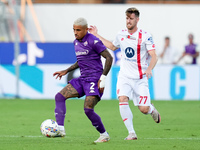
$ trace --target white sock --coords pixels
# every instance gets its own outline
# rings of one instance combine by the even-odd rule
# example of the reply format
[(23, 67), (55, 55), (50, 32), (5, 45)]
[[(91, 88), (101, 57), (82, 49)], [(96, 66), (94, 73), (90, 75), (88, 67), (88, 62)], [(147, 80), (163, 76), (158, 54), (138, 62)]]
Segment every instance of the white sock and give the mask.
[(152, 104), (150, 104), (148, 114), (151, 114), (155, 108), (154, 107)]
[(65, 131), (63, 130), (65, 130), (64, 126), (58, 125), (58, 129), (61, 130)]
[(132, 122), (133, 118), (133, 115), (129, 106), (129, 103), (127, 102), (120, 102), (119, 105), (120, 114), (128, 131), (130, 133), (135, 133), (135, 131), (133, 127), (133, 120)]
[(108, 135), (107, 131), (103, 132), (105, 133), (100, 133), (100, 135)]

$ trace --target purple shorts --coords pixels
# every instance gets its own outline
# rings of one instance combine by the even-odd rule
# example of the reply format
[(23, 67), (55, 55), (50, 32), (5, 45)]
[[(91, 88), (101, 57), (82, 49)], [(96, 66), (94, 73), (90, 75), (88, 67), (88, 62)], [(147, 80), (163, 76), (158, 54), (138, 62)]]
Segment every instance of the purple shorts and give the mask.
[(99, 96), (100, 100), (101, 98), (103, 94), (104, 93), (100, 93), (98, 87), (98, 80), (96, 81), (87, 81), (83, 80), (80, 78), (75, 78), (69, 81), (69, 83), (78, 91), (79, 95), (79, 97), (81, 97), (85, 95), (87, 96), (91, 96), (95, 95)]

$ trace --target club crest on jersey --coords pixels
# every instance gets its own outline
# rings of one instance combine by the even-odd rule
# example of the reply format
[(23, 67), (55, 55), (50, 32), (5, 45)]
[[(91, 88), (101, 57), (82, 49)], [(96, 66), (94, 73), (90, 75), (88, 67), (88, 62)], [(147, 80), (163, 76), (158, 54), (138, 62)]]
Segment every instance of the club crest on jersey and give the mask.
[(132, 58), (135, 54), (135, 52), (133, 48), (129, 47), (128, 46), (125, 50), (125, 53), (128, 58)]
[(89, 50), (83, 49), (81, 50), (80, 50), (76, 52), (76, 56), (85, 55), (87, 55), (89, 52)]
[(86, 40), (84, 43), (84, 46), (87, 46), (88, 44), (88, 42)]

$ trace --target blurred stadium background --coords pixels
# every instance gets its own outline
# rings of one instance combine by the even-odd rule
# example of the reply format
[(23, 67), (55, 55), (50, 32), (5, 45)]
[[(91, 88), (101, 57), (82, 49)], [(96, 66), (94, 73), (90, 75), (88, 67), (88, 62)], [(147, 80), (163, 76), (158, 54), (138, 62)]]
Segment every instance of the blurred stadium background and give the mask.
[[(0, 98), (16, 98), (14, 97), (33, 99), (54, 99), (54, 95), (64, 87), (70, 79), (79, 76), (79, 70), (72, 72), (59, 81), (54, 79), (52, 75), (55, 71), (62, 70), (72, 64), (76, 61), (72, 43), (74, 39), (72, 27), (73, 21), (79, 17), (85, 17), (88, 21), (89, 25), (96, 25), (101, 35), (110, 40), (113, 40), (118, 31), (125, 26), (125, 10), (129, 7), (137, 7), (140, 11), (141, 15), (139, 25), (143, 29), (148, 31), (153, 35), (157, 48), (158, 55), (162, 51), (165, 36), (171, 37), (171, 45), (175, 46), (180, 56), (184, 49), (184, 47), (188, 42), (187, 36), (190, 32), (194, 34), (195, 43), (200, 44), (200, 0), (107, 0), (0, 0)], [(169, 65), (158, 63), (153, 72), (154, 76), (149, 81), (151, 96), (153, 100), (200, 100), (200, 74), (199, 57), (198, 60), (198, 65), (186, 65), (183, 60), (179, 65)], [(107, 81), (106, 88), (103, 99), (116, 99), (116, 86), (117, 74), (119, 70), (120, 56), (120, 49), (114, 52), (111, 52), (114, 57), (114, 61), (113, 66), (108, 76)]]

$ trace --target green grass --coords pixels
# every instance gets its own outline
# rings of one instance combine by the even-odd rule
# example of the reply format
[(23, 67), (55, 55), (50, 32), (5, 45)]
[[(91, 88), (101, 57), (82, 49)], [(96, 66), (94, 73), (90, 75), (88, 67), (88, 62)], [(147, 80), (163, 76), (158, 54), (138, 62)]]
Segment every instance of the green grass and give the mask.
[(11, 100), (7, 99), (0, 99), (0, 116), (1, 120), (0, 125), (0, 150), (52, 150), (56, 149), (83, 150), (156, 150), (200, 150), (200, 101), (153, 101), (154, 105), (156, 106), (162, 117), (161, 123), (157, 124), (154, 122), (150, 115), (144, 115), (140, 113), (137, 107), (133, 106), (132, 100), (130, 104), (134, 116), (133, 121), (135, 130), (139, 140), (131, 141), (125, 141), (124, 139), (128, 133), (119, 114), (118, 101), (116, 100), (102, 101), (96, 106), (95, 111), (100, 115), (105, 126), (111, 137), (111, 140), (107, 143), (101, 143), (95, 144), (92, 142), (99, 137), (99, 134), (85, 115), (83, 109), (84, 100), (67, 100), (67, 111), (65, 123), (65, 127), (67, 135), (65, 138), (47, 138), (42, 136), (40, 132), (40, 126), (43, 121), (48, 118), (55, 119), (54, 114), (54, 110), (55, 104), (54, 100), (25, 100), (15, 99)]

